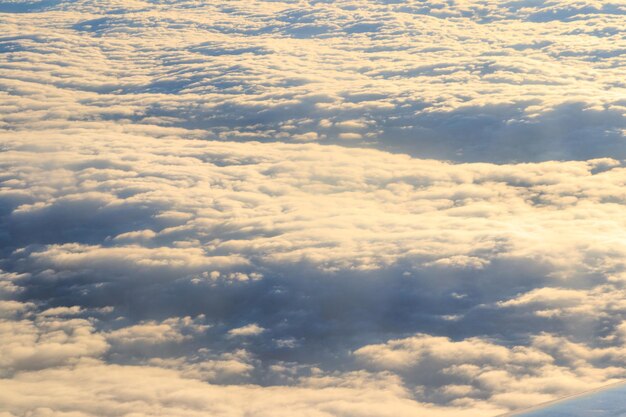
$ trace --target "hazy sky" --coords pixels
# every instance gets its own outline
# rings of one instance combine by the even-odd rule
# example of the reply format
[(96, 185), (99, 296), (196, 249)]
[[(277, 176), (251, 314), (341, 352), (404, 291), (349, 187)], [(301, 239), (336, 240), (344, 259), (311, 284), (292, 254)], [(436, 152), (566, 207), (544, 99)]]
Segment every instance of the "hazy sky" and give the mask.
[(490, 417), (626, 378), (626, 6), (622, 0), (345, 0), (303, 1), (209, 0), (0, 0), (0, 417)]

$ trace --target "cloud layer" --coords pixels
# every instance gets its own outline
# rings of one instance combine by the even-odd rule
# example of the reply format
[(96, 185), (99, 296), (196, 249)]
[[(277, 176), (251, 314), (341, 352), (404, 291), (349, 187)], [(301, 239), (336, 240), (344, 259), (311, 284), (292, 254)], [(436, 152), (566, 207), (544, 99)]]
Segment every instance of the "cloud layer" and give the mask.
[[(6, 357), (7, 374), (66, 365), (89, 356), (126, 366), (146, 366), (173, 369), (184, 377), (224, 383), (252, 382), (264, 386), (302, 386), (317, 377), (334, 387), (352, 381), (394, 377), (407, 401), (495, 413), (620, 378), (626, 357), (623, 347), (626, 306), (623, 302), (624, 250), (621, 246), (624, 166), (615, 159), (511, 165), (455, 164), (366, 150), (308, 144), (285, 145), (187, 140), (177, 137), (150, 137), (94, 130), (72, 134), (53, 131), (4, 135), (3, 169), (6, 174), (2, 194), (5, 266), (6, 309), (17, 313), (6, 321), (7, 332), (19, 335), (18, 347), (9, 339)], [(63, 335), (53, 350), (45, 341), (48, 333)]]
[(259, 1), (26, 1), (0, 2), (0, 259), (0, 416), (268, 416), (323, 417), (410, 416), (492, 416), (626, 378), (626, 288), (624, 98), (624, 8), (620, 2), (372, 1), (299, 2)]
[(72, 127), (112, 119), (153, 129), (154, 125), (197, 130), (196, 134), (210, 139), (335, 143), (347, 146), (368, 146), (424, 156), (465, 161), (537, 161), (555, 159), (585, 159), (610, 156), (624, 159), (624, 39), (621, 30), (625, 10), (621, 2), (562, 1), (522, 2), (476, 1), (404, 2), (346, 0), (333, 2), (294, 2), (236, 1), (228, 3), (192, 1), (134, 2), (3, 2), (5, 11), (31, 11), (35, 13), (5, 13), (0, 18), (6, 34), (0, 45), (6, 58), (0, 67), (4, 92), (2, 122), (5, 127), (34, 129), (71, 122)]

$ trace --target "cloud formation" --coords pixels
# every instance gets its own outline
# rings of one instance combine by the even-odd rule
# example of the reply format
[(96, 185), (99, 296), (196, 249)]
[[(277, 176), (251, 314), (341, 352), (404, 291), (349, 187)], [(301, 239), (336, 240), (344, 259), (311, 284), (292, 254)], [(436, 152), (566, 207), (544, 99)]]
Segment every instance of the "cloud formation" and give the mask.
[(9, 318), (12, 333), (48, 332), (51, 320), (69, 329), (52, 359), (31, 359), (48, 345), (28, 347), (34, 353), (5, 365), (12, 374), (40, 367), (67, 366), (89, 357), (120, 366), (145, 366), (178, 371), (182, 377), (222, 384), (255, 383), (263, 393), (268, 386), (300, 387), (313, 382), (344, 386), (346, 378), (393, 378), (415, 407), (440, 407), (492, 414), (574, 392), (623, 377), (624, 269), (621, 241), (624, 165), (615, 159), (515, 164), (456, 164), (380, 152), (309, 144), (273, 144), (202, 141), (169, 136), (156, 138), (95, 129), (77, 134), (47, 130), (45, 143), (37, 135), (5, 133), (2, 161), (7, 177), (3, 187), (5, 267), (12, 271), (3, 278), (7, 307), (25, 316), (19, 321)]
[(149, 131), (161, 126), (210, 139), (294, 142), (310, 141), (399, 151), (418, 156), (468, 161), (538, 161), (556, 159), (624, 158), (624, 41), (621, 31), (625, 9), (619, 1), (600, 3), (568, 0), (542, 2), (456, 1), (403, 2), (342, 0), (331, 2), (233, 1), (226, 6), (218, 2), (181, 1), (167, 2), (36, 2), (4, 3), (5, 11), (31, 11), (35, 13), (3, 13), (0, 20), (9, 35), (0, 40), (4, 57), (0, 72), (4, 92), (1, 124), (8, 128), (38, 129), (71, 124), (74, 129), (112, 119)]
[(273, 1), (19, 1), (0, 2), (0, 313), (0, 416), (270, 416), (275, 417), (492, 416), (626, 378), (626, 290), (624, 98), (624, 7), (619, 1), (421, 1), (351, 0), (327, 2)]

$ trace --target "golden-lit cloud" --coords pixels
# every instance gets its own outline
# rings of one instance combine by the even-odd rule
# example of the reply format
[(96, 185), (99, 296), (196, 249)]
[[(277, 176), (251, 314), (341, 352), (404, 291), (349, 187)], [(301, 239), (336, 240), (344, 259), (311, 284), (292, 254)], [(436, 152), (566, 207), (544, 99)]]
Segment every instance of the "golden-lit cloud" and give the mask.
[(626, 217), (624, 7), (621, 1), (390, 1), (386, 0), (272, 1), (15, 0), (0, 3), (0, 362), (0, 417), (217, 416), (301, 417), (494, 416), (626, 378)]

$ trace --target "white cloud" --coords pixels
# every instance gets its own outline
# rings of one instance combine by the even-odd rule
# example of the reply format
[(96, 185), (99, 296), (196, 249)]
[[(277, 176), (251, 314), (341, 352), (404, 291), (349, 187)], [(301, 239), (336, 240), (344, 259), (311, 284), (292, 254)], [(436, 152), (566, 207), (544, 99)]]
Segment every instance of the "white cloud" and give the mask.
[(329, 2), (257, 1), (37, 1), (0, 3), (0, 71), (0, 399), (5, 417), (22, 415), (72, 417), (133, 415), (210, 416), (489, 416), (624, 377), (626, 335), (624, 205), (626, 106), (624, 102), (624, 7), (619, 1), (412, 1), (344, 0)]
[(266, 330), (255, 323), (253, 323), (241, 327), (232, 329), (227, 332), (230, 337), (240, 337), (255, 336), (259, 335)]
[[(10, 256), (18, 271), (34, 283), (56, 282), (74, 301), (86, 296), (100, 304), (74, 308), (83, 315), (112, 304), (119, 314), (141, 315), (141, 309), (171, 311), (168, 320), (129, 319), (98, 335), (117, 361), (149, 360), (207, 381), (253, 381), (264, 373), (255, 361), (225, 358), (240, 336), (255, 336), (252, 358), (266, 350), (293, 351), (298, 363), (317, 352), (314, 335), (343, 334), (353, 347), (361, 328), (373, 330), (388, 310), (391, 318), (419, 313), (469, 333), (493, 332), (507, 338), (510, 319), (531, 342), (512, 348), (474, 336), (458, 342), (427, 335), (391, 348), (369, 345), (356, 350), (356, 358), (368, 357), (366, 368), (398, 374), (420, 401), (472, 409), (493, 407), (499, 410), (544, 400), (618, 377), (623, 355), (617, 326), (626, 318), (620, 287), (624, 272), (621, 227), (623, 165), (610, 159), (529, 164), (457, 164), (374, 151), (306, 144), (229, 143), (91, 132), (87, 140), (50, 131), (46, 160), (39, 158), (41, 143), (35, 136), (8, 141), (4, 162), (14, 177), (5, 188), (7, 202), (13, 205), (11, 234), (19, 245)], [(584, 324), (589, 331), (606, 328), (609, 316), (614, 322), (600, 347), (587, 338), (564, 342), (565, 351), (555, 353), (550, 340), (564, 340), (571, 326)], [(203, 313), (222, 325), (209, 329), (181, 317)], [(192, 360), (194, 349), (209, 343), (218, 353), (209, 358)], [(423, 310), (411, 310), (395, 300), (401, 287), (412, 304), (427, 303)], [(136, 299), (132, 308), (107, 293), (114, 287)], [(47, 234), (38, 246), (25, 246), (41, 237), (39, 224), (47, 224)], [(574, 361), (557, 365), (570, 352), (587, 352)], [(489, 311), (502, 316), (502, 320), (484, 320)], [(415, 330), (409, 319), (397, 331)], [(529, 367), (537, 374), (518, 374), (518, 368)], [(333, 349), (346, 349), (337, 341), (327, 341)], [(60, 314), (67, 310), (55, 308), (42, 314)], [(60, 357), (55, 364), (76, 360)], [(495, 380), (509, 381), (493, 388)], [(537, 273), (542, 281), (528, 281)], [(23, 286), (25, 278), (11, 280)]]
[(0, 320), (0, 369), (2, 374), (6, 375), (16, 371), (42, 369), (75, 362), (84, 357), (98, 357), (108, 350), (108, 345), (102, 335), (96, 333), (92, 323), (82, 319), (62, 319), (41, 317), (34, 320)]
[(77, 315), (83, 313), (82, 307), (78, 306), (73, 306), (69, 307), (56, 307), (48, 309), (40, 313), (41, 316), (70, 316)]
[[(3, 154), (4, 163), (19, 181), (9, 182), (3, 193), (15, 208), (11, 215), (13, 241), (30, 242), (44, 224), (51, 240), (49, 245), (22, 253), (41, 270), (85, 270), (133, 271), (138, 276), (177, 276), (217, 271), (245, 273), (253, 259), (268, 263), (308, 262), (327, 270), (347, 268), (377, 269), (405, 259), (415, 266), (482, 268), (495, 259), (530, 258), (553, 265), (561, 277), (594, 271), (617, 277), (621, 270), (619, 240), (621, 206), (626, 198), (620, 183), (623, 169), (618, 161), (599, 161), (506, 165), (475, 164), (457, 165), (431, 160), (420, 160), (380, 152), (309, 145), (271, 145), (204, 142), (117, 135), (94, 134), (86, 141), (52, 132), (46, 135), (56, 149), (44, 163), (34, 149), (41, 146), (38, 137), (23, 136), (18, 142), (6, 140), (14, 150)], [(100, 224), (83, 231), (85, 221)], [(84, 240), (99, 244), (74, 243)], [(128, 160), (136, 160), (131, 169)], [(66, 243), (57, 243), (62, 235)]]
[(0, 23), (12, 37), (2, 41), (9, 59), (0, 68), (4, 89), (2, 127), (23, 130), (57, 127), (88, 128), (114, 118), (121, 123), (116, 129), (133, 129), (214, 139), (342, 142), (369, 133), (355, 142), (422, 155), (468, 160), (540, 160), (625, 155), (622, 144), (624, 125), (623, 41), (620, 36), (624, 10), (620, 2), (587, 3), (567, 0), (548, 2), (411, 2), (393, 3), (365, 0), (315, 3), (233, 1), (227, 8), (216, 2), (98, 3), (87, 1), (53, 3), (50, 12), (3, 14)]
[(559, 317), (570, 318), (574, 317), (578, 320), (600, 320), (613, 317), (620, 317), (626, 313), (626, 303), (624, 299), (624, 290), (613, 285), (605, 285), (588, 289), (568, 289), (547, 287), (535, 289), (527, 293), (521, 294), (517, 297), (497, 303), (502, 307), (530, 310), (539, 316), (555, 318)]
[[(182, 376), (220, 384), (248, 382), (251, 374), (255, 368), (255, 362), (253, 357), (246, 350), (240, 349), (232, 352), (225, 353), (211, 358), (198, 360), (190, 363), (186, 358), (176, 358), (172, 359), (154, 358), (147, 362), (151, 365), (180, 371)], [(206, 349), (202, 349), (198, 352), (203, 354)]]
[(361, 381), (361, 386), (341, 386), (341, 381), (327, 381), (324, 387), (263, 387), (251, 385), (235, 386), (210, 385), (194, 379), (183, 378), (178, 371), (146, 366), (138, 367), (108, 365), (92, 361), (84, 361), (75, 367), (23, 373), (10, 380), (0, 378), (0, 399), (5, 410), (18, 415), (44, 408), (76, 413), (87, 416), (110, 416), (122, 414), (149, 415), (157, 409), (171, 416), (201, 416), (209, 414), (213, 416), (224, 417), (239, 416), (242, 412), (261, 417), (304, 416), (324, 417), (338, 415), (353, 417), (376, 415), (383, 417), (416, 415), (426, 413), (441, 416), (477, 416), (497, 413), (498, 409), (482, 407), (472, 411), (455, 408), (447, 409), (430, 405), (419, 404), (407, 398), (395, 381), (386, 380), (387, 384), (370, 385), (353, 377), (352, 383), (357, 385)]
[(106, 336), (107, 340), (113, 344), (121, 348), (133, 348), (170, 343), (180, 343), (193, 338), (196, 334), (204, 332), (208, 326), (202, 324), (203, 317), (199, 317), (195, 319), (188, 317), (181, 318), (170, 318), (161, 322), (151, 321), (143, 322), (111, 331)]
[(31, 310), (35, 305), (32, 303), (27, 303), (21, 302), (14, 300), (0, 300), (0, 318), (12, 318), (18, 315), (23, 312)]
[[(389, 341), (383, 344), (365, 346), (353, 352), (356, 358), (368, 368), (378, 370), (390, 370), (401, 375), (406, 379), (424, 388), (420, 395), (425, 399), (442, 398), (458, 405), (484, 401), (503, 408), (520, 408), (586, 390), (594, 386), (600, 386), (611, 380), (617, 381), (624, 376), (623, 368), (626, 357), (625, 347), (607, 348), (590, 348), (584, 345), (573, 343), (565, 339), (545, 334), (535, 337), (530, 345), (508, 347), (478, 338), (455, 341), (445, 337), (435, 337), (427, 335), (418, 335), (408, 338)], [(597, 366), (603, 361), (605, 366)]]

